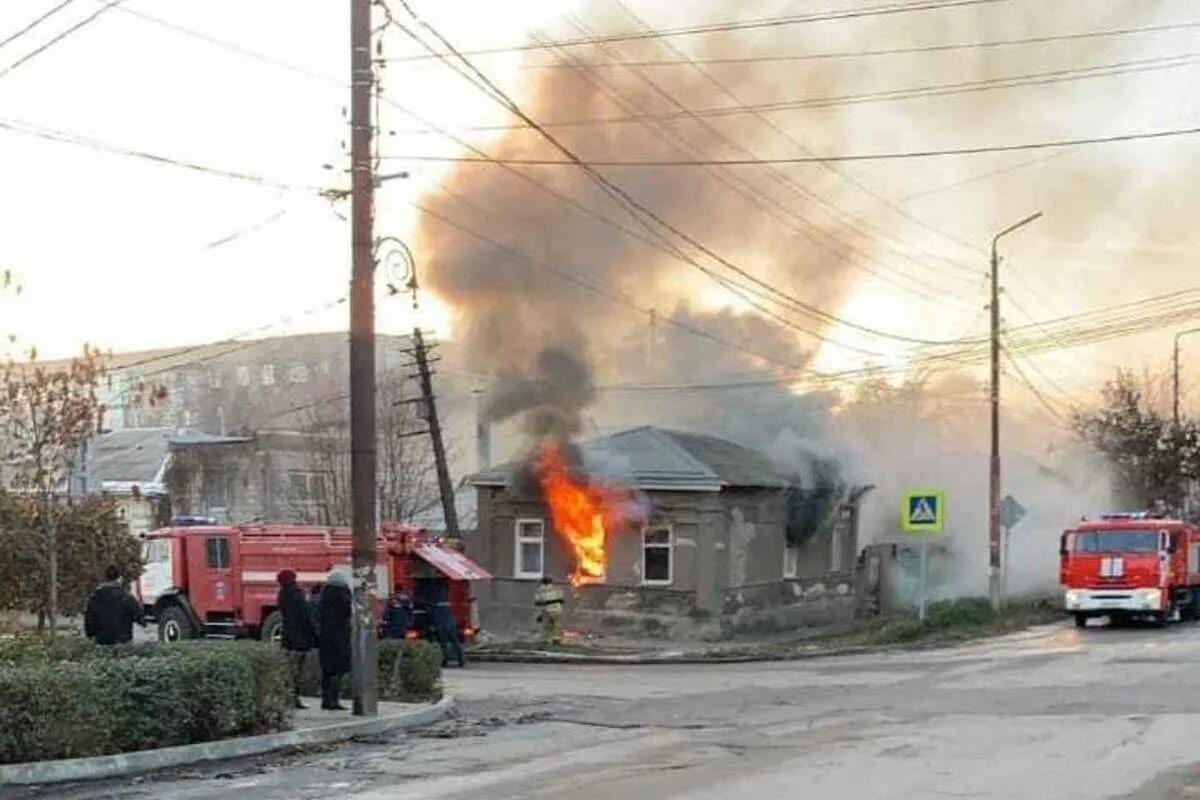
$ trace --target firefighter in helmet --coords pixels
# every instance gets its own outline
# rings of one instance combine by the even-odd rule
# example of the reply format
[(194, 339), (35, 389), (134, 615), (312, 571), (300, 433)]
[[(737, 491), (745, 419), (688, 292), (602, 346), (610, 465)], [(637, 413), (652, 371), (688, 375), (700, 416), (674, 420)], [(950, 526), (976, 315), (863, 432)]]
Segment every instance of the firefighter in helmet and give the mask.
[(565, 599), (562, 589), (554, 585), (552, 577), (544, 576), (535, 594), (534, 602), (538, 612), (537, 619), (540, 626), (543, 641), (547, 644), (561, 644), (561, 623)]

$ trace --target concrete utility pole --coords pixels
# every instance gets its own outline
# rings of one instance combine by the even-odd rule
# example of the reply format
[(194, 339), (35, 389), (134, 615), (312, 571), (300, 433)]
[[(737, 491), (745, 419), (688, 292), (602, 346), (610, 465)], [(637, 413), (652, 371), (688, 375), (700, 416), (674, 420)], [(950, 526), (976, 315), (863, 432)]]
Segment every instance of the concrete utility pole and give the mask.
[(1174, 424), (1177, 428), (1180, 423), (1180, 340), (1187, 336), (1200, 333), (1200, 328), (1194, 328), (1177, 333), (1174, 338), (1173, 359), (1173, 418)]
[(991, 250), (991, 301), (990, 305), (991, 333), (990, 395), (991, 437), (989, 481), (989, 595), (993, 611), (1000, 611), (1002, 599), (1000, 580), (1001, 558), (1001, 464), (999, 443), (1000, 433), (999, 413), (1000, 391), (1000, 334), (1001, 318), (999, 305), (1000, 287), (998, 275), (1000, 262), (997, 246), (1001, 238), (1042, 217), (1042, 212), (1038, 212), (999, 232), (993, 239)]
[(371, 147), (373, 131), (371, 108), (373, 81), (371, 46), (371, 0), (351, 0), (351, 125), (352, 275), (350, 297), (350, 380), (353, 612), (352, 660), (355, 716), (376, 716), (378, 700), (378, 668), (375, 620), (377, 514), (376, 491), (376, 407), (373, 208), (374, 176)]

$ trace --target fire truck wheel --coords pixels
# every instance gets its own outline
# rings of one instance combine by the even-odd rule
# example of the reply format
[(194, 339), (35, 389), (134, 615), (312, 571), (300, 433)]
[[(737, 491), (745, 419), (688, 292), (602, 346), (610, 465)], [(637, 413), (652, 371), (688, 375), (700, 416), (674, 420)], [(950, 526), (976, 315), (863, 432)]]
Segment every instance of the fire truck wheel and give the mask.
[(282, 617), (280, 612), (276, 611), (269, 614), (259, 629), (259, 637), (261, 641), (279, 643), (282, 638)]
[(176, 606), (166, 608), (160, 616), (158, 628), (159, 640), (163, 642), (175, 642), (187, 639), (193, 638), (195, 634), (190, 620), (184, 610)]
[(1078, 613), (1074, 615), (1075, 626), (1078, 628), (1085, 628), (1087, 625), (1087, 621), (1088, 619), (1086, 615)]

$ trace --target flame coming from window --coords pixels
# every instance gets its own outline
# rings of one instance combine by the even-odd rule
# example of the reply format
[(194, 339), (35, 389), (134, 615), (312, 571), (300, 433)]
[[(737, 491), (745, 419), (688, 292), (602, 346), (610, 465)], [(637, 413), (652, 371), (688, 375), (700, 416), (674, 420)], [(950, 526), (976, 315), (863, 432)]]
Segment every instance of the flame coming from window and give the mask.
[(558, 443), (545, 443), (541, 447), (534, 465), (542, 497), (549, 510), (554, 528), (571, 548), (573, 565), (569, 578), (571, 585), (577, 588), (588, 581), (603, 580), (606, 572), (606, 533), (621, 522), (621, 490), (602, 483), (579, 480), (572, 476)]

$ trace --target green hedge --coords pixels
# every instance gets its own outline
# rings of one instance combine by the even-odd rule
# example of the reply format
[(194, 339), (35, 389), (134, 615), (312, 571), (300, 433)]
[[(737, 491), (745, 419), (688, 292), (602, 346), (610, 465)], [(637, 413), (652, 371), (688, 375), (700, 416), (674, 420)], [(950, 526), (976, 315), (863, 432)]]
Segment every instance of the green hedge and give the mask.
[[(403, 702), (427, 702), (439, 700), (442, 696), (441, 677), (443, 655), (439, 646), (423, 640), (412, 640), (404, 641), (387, 639), (379, 642), (379, 694), (381, 700)], [(320, 671), (318, 653), (313, 650), (306, 660), (302, 673), (301, 690), (304, 695), (314, 697), (319, 695)], [(345, 697), (353, 697), (350, 675), (343, 678), (343, 693)]]
[(29, 639), (0, 641), (0, 763), (82, 757), (193, 743), (291, 728), (292, 714), (290, 666), (275, 647), (247, 642), (191, 642), (168, 645), (151, 644), (101, 648), (67, 636), (49, 644)]

